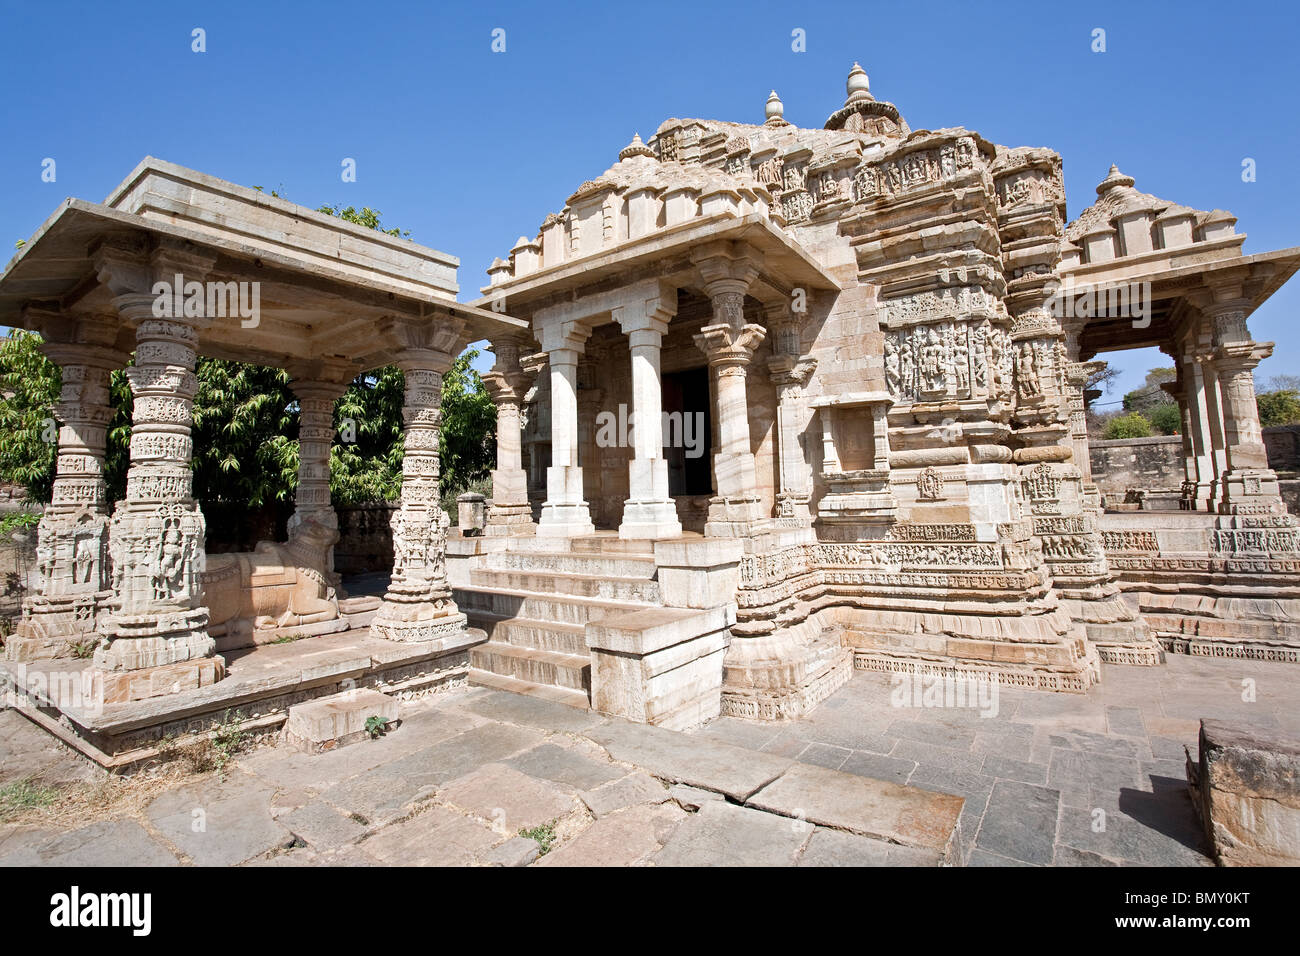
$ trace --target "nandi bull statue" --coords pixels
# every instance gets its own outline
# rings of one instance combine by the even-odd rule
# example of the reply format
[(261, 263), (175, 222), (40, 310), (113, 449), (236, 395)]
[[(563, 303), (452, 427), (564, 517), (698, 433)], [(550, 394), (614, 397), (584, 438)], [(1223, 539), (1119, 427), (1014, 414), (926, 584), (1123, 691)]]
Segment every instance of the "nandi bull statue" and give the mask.
[[(339, 538), (337, 530), (309, 519), (296, 527), (289, 543), (259, 542), (252, 552), (209, 555), (202, 579), (203, 601), (210, 613), (208, 629), (222, 650), (265, 643), (309, 626), (312, 635), (346, 629), (346, 619), (339, 618), (338, 595), (328, 566), (330, 551)], [(337, 621), (338, 627), (320, 626)]]

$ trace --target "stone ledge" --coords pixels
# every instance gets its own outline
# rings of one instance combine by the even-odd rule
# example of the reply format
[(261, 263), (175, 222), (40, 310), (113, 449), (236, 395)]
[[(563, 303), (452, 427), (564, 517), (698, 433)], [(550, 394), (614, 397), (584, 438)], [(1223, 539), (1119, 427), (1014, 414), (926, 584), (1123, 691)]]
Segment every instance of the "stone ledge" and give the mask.
[(396, 699), (372, 689), (362, 688), (290, 706), (284, 730), (285, 741), (293, 748), (308, 753), (323, 753), (370, 737), (366, 724), (371, 715), (387, 719), (386, 730), (392, 730), (398, 726), (399, 703)]

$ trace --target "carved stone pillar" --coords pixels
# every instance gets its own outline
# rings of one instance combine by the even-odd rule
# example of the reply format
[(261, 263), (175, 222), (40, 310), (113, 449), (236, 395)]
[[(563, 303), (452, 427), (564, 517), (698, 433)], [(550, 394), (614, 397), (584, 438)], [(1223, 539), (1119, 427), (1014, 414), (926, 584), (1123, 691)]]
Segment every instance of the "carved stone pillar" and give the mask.
[(1190, 425), (1189, 430), (1194, 457), (1193, 465), (1194, 485), (1187, 497), (1189, 510), (1215, 510), (1220, 476), (1217, 467), (1211, 423), (1211, 410), (1216, 407), (1209, 399), (1209, 390), (1204, 372), (1205, 365), (1204, 358), (1193, 349), (1185, 353), (1181, 363), (1187, 383)]
[[(134, 397), (130, 459), (125, 500), (119, 504), (112, 519), (110, 545), (114, 597), (112, 611), (100, 617), (97, 630), (108, 641), (95, 651), (94, 667), (103, 674), (105, 701), (135, 700), (209, 685), (224, 676), (224, 659), (214, 655), (215, 641), (207, 634), (208, 609), (202, 605), (201, 575), (205, 565), (205, 522), (192, 493), (192, 406), (198, 383), (194, 371), (201, 319), (154, 317), (155, 294), (126, 291), (112, 301), (126, 323), (136, 328), (135, 365), (126, 371)], [(153, 274), (169, 282), (174, 275), (203, 276), (207, 263), (175, 250), (158, 250), (151, 259)], [(100, 259), (100, 276), (114, 272), (111, 253)]]
[(424, 337), (415, 329), (408, 329), (413, 343), (399, 354), (397, 364), (405, 376), (403, 415), (405, 429), (400, 506), (392, 518), (394, 564), (389, 588), (370, 628), (375, 635), (396, 641), (423, 642), (452, 638), (463, 634), (466, 618), (452, 599), (445, 561), (446, 532), (450, 522), (440, 505), (439, 480), (440, 467), (439, 436), (442, 378), (454, 360), (455, 332)]
[(1273, 352), (1273, 344), (1252, 341), (1247, 328), (1245, 306), (1241, 301), (1231, 300), (1212, 306), (1207, 312), (1213, 324), (1214, 366), (1219, 382), (1223, 427), (1223, 442), (1226, 466), (1218, 510), (1226, 514), (1279, 514), (1285, 512), (1275, 474), (1269, 467), (1258, 415), (1253, 377), (1254, 368)]
[(551, 464), (547, 471), (547, 496), (538, 525), (538, 534), (565, 537), (584, 535), (594, 532), (589, 506), (584, 496), (583, 473), (578, 458), (578, 417), (577, 366), (589, 329), (570, 322), (545, 324), (538, 318), (539, 335), (550, 366)]
[(350, 367), (323, 367), (320, 362), (290, 366), (291, 388), (299, 401), (299, 469), (294, 512), (288, 523), (288, 535), (291, 546), (298, 542), (306, 525), (312, 522), (329, 532), (322, 540), (329, 541), (323, 564), (327, 570), (330, 584), (337, 589), (341, 584), (334, 570), (334, 546), (338, 540), (338, 518), (331, 501), (330, 486), (331, 450), (335, 432), (333, 424), (334, 407), (356, 372)]
[[(115, 412), (110, 402), (109, 381), (112, 371), (125, 365), (129, 356), (109, 347), (116, 335), (116, 322), (91, 318), (71, 319), (52, 315), (50, 324), (40, 323), (47, 338), (41, 350), (62, 369), (62, 388), (53, 410), (59, 425), (56, 469), (50, 504), (46, 507), (37, 530), (38, 587), (24, 603), (23, 616), (5, 647), (6, 659), (26, 661), (67, 655), (70, 643), (92, 639), (98, 615), (112, 595), (109, 561), (109, 503), (103, 475), (107, 428)], [(63, 326), (70, 341), (50, 341), (50, 325)]]
[(521, 343), (513, 337), (506, 337), (491, 345), (496, 357), (493, 369), (481, 377), (497, 409), (496, 441), (497, 445), (497, 467), (492, 472), (492, 498), (484, 533), (489, 536), (534, 534), (536, 530), (528, 497), (527, 475), (522, 466), (522, 405), (532, 376), (521, 368)]
[(811, 471), (805, 458), (799, 432), (800, 415), (803, 404), (803, 389), (817, 366), (816, 360), (782, 354), (769, 357), (768, 368), (778, 393), (777, 426), (779, 485), (775, 510), (778, 524), (801, 527), (811, 525), (812, 517), (809, 507), (811, 496)]
[(750, 440), (746, 377), (754, 352), (767, 335), (763, 326), (744, 321), (743, 305), (746, 293), (759, 271), (747, 249), (717, 244), (699, 249), (692, 255), (713, 308), (713, 318), (693, 339), (707, 357), (714, 385), (718, 448), (713, 460), (716, 495), (711, 499), (705, 529), (707, 536), (746, 537), (764, 530), (769, 523), (756, 493), (757, 481), (755, 461)]
[(1100, 492), (1092, 477), (1087, 425), (1086, 403), (1084, 393), (1089, 377), (1102, 366), (1104, 362), (1088, 362), (1068, 361), (1065, 367), (1066, 394), (1074, 462), (1081, 474), (1081, 494), (1083, 508), (1099, 513), (1101, 507)]
[(662, 338), (676, 309), (676, 289), (665, 286), (656, 297), (616, 308), (613, 315), (629, 339), (632, 375), (632, 413), (634, 417), (634, 457), (629, 463), (629, 496), (625, 503), (619, 533), (622, 539), (660, 539), (680, 536), (682, 530), (675, 504), (668, 491), (667, 461), (663, 455), (662, 385), (660, 363)]

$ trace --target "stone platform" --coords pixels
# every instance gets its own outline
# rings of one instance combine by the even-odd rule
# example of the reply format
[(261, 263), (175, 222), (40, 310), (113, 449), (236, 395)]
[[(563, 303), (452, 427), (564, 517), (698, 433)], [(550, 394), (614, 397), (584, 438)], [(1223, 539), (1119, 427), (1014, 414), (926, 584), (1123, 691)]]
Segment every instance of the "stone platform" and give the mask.
[(127, 703), (107, 704), (96, 694), (94, 684), (82, 682), (92, 665), (90, 660), (59, 659), (24, 663), (0, 661), (0, 695), (17, 710), (104, 768), (128, 770), (154, 758), (161, 738), (204, 734), (228, 716), (239, 716), (242, 728), (253, 733), (268, 733), (281, 728), (291, 705), (353, 689), (368, 688), (408, 699), (465, 683), (471, 647), (485, 640), (483, 632), (469, 629), (456, 638), (420, 643), (397, 643), (376, 638), (365, 628), (278, 644), (270, 644), (226, 652), (227, 676), (215, 684), (191, 691)]

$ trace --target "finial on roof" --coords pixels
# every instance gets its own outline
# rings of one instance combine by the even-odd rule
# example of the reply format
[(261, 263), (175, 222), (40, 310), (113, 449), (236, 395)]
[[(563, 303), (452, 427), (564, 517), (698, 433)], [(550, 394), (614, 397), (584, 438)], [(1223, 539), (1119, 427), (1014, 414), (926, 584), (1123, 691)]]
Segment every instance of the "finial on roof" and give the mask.
[(1112, 164), (1106, 178), (1097, 186), (1096, 191), (1099, 196), (1104, 194), (1115, 188), (1122, 187), (1132, 187), (1135, 183), (1135, 178), (1121, 174), (1116, 164)]
[(618, 153), (620, 162), (637, 156), (653, 158), (655, 155), (653, 151), (643, 143), (637, 132), (632, 141)]
[(766, 102), (765, 109), (765, 120), (767, 125), (784, 125), (783, 112), (783, 104), (775, 90), (772, 90)]
[(846, 80), (846, 90), (848, 101), (852, 101), (864, 97), (871, 98), (868, 75), (856, 61)]

